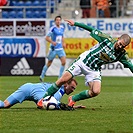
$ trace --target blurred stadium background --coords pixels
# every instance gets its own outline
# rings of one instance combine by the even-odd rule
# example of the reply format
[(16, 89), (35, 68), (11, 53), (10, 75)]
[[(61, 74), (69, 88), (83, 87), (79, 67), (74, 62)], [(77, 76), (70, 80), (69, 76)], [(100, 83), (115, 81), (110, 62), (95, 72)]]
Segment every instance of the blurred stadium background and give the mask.
[[(18, 88), (18, 87), (27, 82), (39, 82), (39, 76), (43, 66), (47, 61), (46, 57), (49, 45), (45, 41), (45, 36), (50, 27), (54, 24), (54, 17), (57, 15), (61, 15), (63, 19), (66, 18), (94, 26), (102, 31), (111, 35), (115, 38), (119, 37), (121, 34), (126, 33), (130, 35), (132, 39), (130, 45), (126, 49), (130, 58), (133, 62), (133, 0), (112, 0), (109, 9), (111, 14), (108, 16), (100, 18), (98, 14), (98, 10), (93, 6), (96, 10), (91, 10), (91, 14), (90, 18), (82, 18), (82, 11), (80, 7), (80, 0), (8, 0), (5, 6), (0, 7), (0, 100), (3, 100)], [(103, 77), (102, 86), (102, 93), (98, 97), (87, 100), (79, 101), (78, 104), (84, 104), (87, 108), (83, 110), (77, 110), (73, 112), (63, 111), (48, 111), (38, 110), (33, 102), (24, 102), (22, 105), (18, 104), (10, 109), (4, 110), (0, 110), (0, 132), (3, 133), (37, 133), (43, 132), (52, 133), (89, 133), (132, 133), (133, 119), (132, 115), (133, 113), (132, 93), (133, 85), (132, 74), (128, 69), (124, 69), (121, 63), (117, 62), (112, 64), (102, 66), (102, 73)], [(72, 27), (63, 21), (62, 23), (65, 28), (65, 36), (67, 61), (66, 65), (66, 69), (74, 59), (78, 57), (79, 54), (95, 45), (97, 42), (90, 37), (89, 33), (77, 27)], [(57, 78), (59, 71), (60, 61), (56, 58), (47, 72), (47, 77), (45, 78), (45, 82), (54, 82)], [(78, 93), (84, 89), (88, 89), (88, 87), (84, 86), (84, 77), (80, 76), (77, 80), (79, 84), (74, 94)], [(68, 96), (64, 96), (62, 101), (66, 103), (68, 99)], [(91, 0), (93, 3), (95, 0)]]
[[(62, 15), (63, 17), (72, 18), (81, 18), (81, 13), (80, 4), (80, 0), (72, 0), (74, 1), (68, 0), (8, 0), (7, 6), (3, 7), (2, 8), (0, 14), (1, 12), (1, 18), (50, 18), (58, 14)], [(110, 5), (110, 10), (112, 11), (113, 9), (114, 14), (110, 16), (118, 18), (119, 17), (132, 17), (133, 15), (133, 11), (132, 7), (133, 3), (133, 0), (108, 0)], [(94, 5), (90, 6), (92, 7)], [(96, 0), (91, 0), (94, 1)], [(92, 2), (90, 3), (92, 4)]]
[[(47, 60), (46, 57), (48, 49), (48, 45), (45, 41), (45, 36), (50, 27), (54, 24), (54, 17), (57, 15), (61, 15), (63, 19), (67, 18), (90, 25), (94, 26), (102, 31), (111, 35), (115, 38), (119, 37), (122, 33), (128, 33), (132, 38), (133, 36), (133, 0), (109, 0), (109, 6), (108, 10), (111, 12), (106, 16), (101, 18), (98, 14), (98, 9), (92, 3), (96, 0), (91, 0), (90, 11), (90, 18), (82, 18), (82, 10), (80, 6), (80, 0), (18, 0), (8, 0), (5, 6), (1, 6), (0, 13), (0, 49), (1, 59), (0, 72), (1, 76), (6, 76), (15, 75), (19, 76), (24, 75), (39, 75), (43, 66)], [(79, 54), (88, 49), (97, 43), (97, 42), (90, 37), (88, 33), (79, 28), (75, 27), (71, 27), (63, 21), (62, 25), (63, 24), (65, 28), (65, 35), (67, 60), (66, 69), (72, 61), (77, 58)], [(122, 64), (118, 63), (103, 66), (103, 76), (132, 76), (131, 72), (127, 69), (123, 68)], [(47, 75), (57, 76), (60, 63), (58, 59), (55, 59), (53, 64), (48, 70)], [(130, 58), (133, 59), (133, 38), (130, 45), (130, 46), (126, 48)]]

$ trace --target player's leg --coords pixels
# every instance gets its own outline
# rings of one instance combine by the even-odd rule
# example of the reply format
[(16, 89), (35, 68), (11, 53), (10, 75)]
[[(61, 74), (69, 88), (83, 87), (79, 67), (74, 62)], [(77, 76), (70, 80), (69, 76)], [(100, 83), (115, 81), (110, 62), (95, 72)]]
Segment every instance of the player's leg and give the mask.
[(41, 73), (40, 77), (40, 81), (44, 82), (43, 81), (43, 80), (49, 67), (50, 67), (53, 61), (54, 60), (48, 60), (47, 64), (45, 65), (44, 66)]
[(40, 78), (41, 81), (43, 81), (44, 77), (46, 73), (46, 72), (51, 65), (53, 61), (54, 57), (55, 59), (56, 53), (57, 52), (50, 50), (47, 58), (48, 58), (48, 63), (45, 65), (44, 66), (41, 73)]
[(0, 108), (4, 108), (4, 102), (0, 100)]
[(4, 102), (0, 100), (0, 108), (8, 108), (20, 102), (13, 96), (17, 93), (15, 92), (11, 94)]
[(62, 75), (64, 71), (66, 62), (66, 57), (62, 57), (60, 58), (61, 62), (60, 70), (58, 78), (60, 78)]
[(18, 103), (19, 103), (19, 101), (13, 97), (11, 96), (10, 96), (3, 102), (4, 101), (0, 101), (0, 108), (8, 108)]
[(72, 78), (72, 74), (70, 72), (66, 71), (65, 72), (62, 76), (61, 78), (60, 78), (54, 83), (52, 85), (47, 91), (44, 96), (45, 97), (51, 95), (52, 95), (59, 90), (59, 88), (69, 80)]
[(100, 93), (101, 89), (101, 76), (100, 72), (89, 70), (88, 68), (84, 66), (84, 71), (83, 69), (84, 74), (88, 74), (85, 76), (85, 84), (89, 86), (90, 88), (89, 90), (85, 90), (73, 96), (71, 96), (69, 97), (69, 101), (68, 105), (71, 106), (73, 106), (76, 102), (77, 101), (86, 99), (91, 98), (96, 96)]
[(23, 85), (17, 90), (8, 97), (4, 102), (0, 101), (0, 108), (8, 108), (18, 103), (22, 103), (23, 101), (30, 97), (30, 93), (32, 85), (31, 83), (27, 83)]
[[(81, 73), (81, 69), (77, 63), (75, 62), (78, 60), (75, 60), (65, 72), (61, 77), (62, 78), (60, 78), (53, 84), (52, 85), (47, 91), (44, 96), (43, 98), (45, 98), (47, 96), (52, 95), (59, 90), (60, 87), (68, 81), (75, 76), (82, 74)], [(43, 99), (42, 99), (36, 104), (40, 107), (42, 107), (42, 105)]]
[(100, 93), (101, 89), (101, 82), (99, 81), (94, 81), (90, 83), (89, 82), (90, 89), (89, 90), (85, 90), (75, 95), (69, 97), (69, 101), (68, 105), (71, 106), (72, 106), (78, 101), (88, 99), (96, 96)]
[(60, 50), (62, 51), (58, 51), (58, 56), (61, 62), (61, 65), (59, 74), (58, 78), (60, 78), (62, 75), (64, 71), (66, 62), (66, 55), (64, 51), (65, 50)]
[(65, 72), (61, 77), (62, 78), (60, 78), (47, 90), (51, 92), (48, 94), (47, 93), (43, 96), (45, 97), (49, 95), (51, 95), (55, 93), (61, 86), (67, 82), (72, 78), (75, 76), (82, 74), (81, 73), (81, 69), (78, 64), (76, 59)]
[(4, 102), (0, 100), (0, 109), (3, 108), (8, 108), (12, 106), (9, 102), (10, 101), (6, 100)]
[(98, 81), (89, 82), (90, 90), (89, 89), (88, 93), (90, 97), (94, 97), (98, 95), (99, 93), (100, 95), (101, 89), (101, 81), (100, 80), (96, 80)]
[(49, 95), (51, 95), (55, 93), (60, 87), (68, 81), (75, 76), (79, 75), (83, 72), (81, 72), (81, 67), (79, 67), (79, 61), (80, 63), (79, 59), (78, 59), (74, 60), (74, 61), (70, 66), (61, 77), (62, 78), (60, 78), (49, 88), (47, 92), (44, 96), (45, 97)]
[(57, 80), (55, 84), (54, 82), (51, 86), (46, 92), (42, 99), (39, 100), (37, 104), (38, 107), (41, 108), (43, 107), (43, 98), (46, 98), (44, 97), (49, 96), (55, 94), (59, 89), (62, 85), (72, 78), (72, 74), (70, 72), (66, 71), (65, 72), (60, 79)]

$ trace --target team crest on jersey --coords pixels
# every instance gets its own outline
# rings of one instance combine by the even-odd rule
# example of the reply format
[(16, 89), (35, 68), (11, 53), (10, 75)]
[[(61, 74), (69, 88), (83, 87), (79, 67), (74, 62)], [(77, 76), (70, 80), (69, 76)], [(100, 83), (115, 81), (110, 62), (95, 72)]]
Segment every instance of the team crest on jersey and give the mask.
[(106, 62), (112, 61), (111, 60), (110, 58), (106, 53), (102, 52), (100, 54), (100, 59)]

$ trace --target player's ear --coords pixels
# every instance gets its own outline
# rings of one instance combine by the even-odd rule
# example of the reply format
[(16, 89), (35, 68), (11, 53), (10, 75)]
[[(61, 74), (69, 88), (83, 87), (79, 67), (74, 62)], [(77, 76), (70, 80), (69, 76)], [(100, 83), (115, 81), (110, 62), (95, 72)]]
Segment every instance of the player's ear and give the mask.
[(64, 86), (65, 87), (69, 84), (65, 83)]

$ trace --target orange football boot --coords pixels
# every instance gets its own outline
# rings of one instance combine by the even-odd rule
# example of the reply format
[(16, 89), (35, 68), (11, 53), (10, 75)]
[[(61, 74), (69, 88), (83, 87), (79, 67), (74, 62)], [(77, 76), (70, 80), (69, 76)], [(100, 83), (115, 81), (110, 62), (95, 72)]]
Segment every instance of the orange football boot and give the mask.
[(69, 106), (73, 107), (76, 102), (72, 100), (72, 96), (71, 95), (68, 99), (68, 103), (69, 101), (68, 106)]

